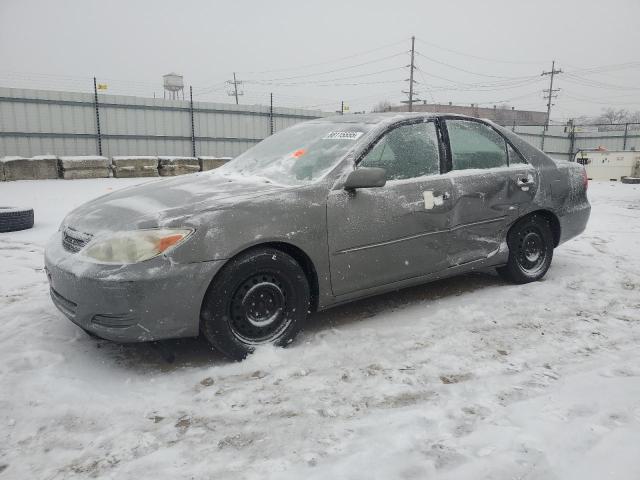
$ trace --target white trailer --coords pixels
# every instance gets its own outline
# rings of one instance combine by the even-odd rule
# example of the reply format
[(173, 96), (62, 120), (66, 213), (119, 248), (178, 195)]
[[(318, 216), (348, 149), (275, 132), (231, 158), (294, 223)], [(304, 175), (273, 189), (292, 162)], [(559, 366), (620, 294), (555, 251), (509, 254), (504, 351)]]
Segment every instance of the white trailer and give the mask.
[(617, 151), (595, 150), (579, 150), (575, 157), (575, 161), (585, 166), (588, 178), (592, 180), (618, 181), (625, 177), (640, 177), (640, 151)]

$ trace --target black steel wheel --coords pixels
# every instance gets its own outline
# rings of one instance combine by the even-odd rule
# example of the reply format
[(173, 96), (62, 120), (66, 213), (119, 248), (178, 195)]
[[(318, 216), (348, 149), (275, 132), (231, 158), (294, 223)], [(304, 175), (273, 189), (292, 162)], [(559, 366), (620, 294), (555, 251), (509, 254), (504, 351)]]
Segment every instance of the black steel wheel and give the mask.
[(516, 283), (526, 283), (539, 280), (545, 275), (551, 264), (554, 245), (553, 236), (547, 219), (538, 214), (533, 214), (518, 221), (510, 230), (507, 236), (507, 242), (509, 249), (509, 257), (507, 265), (497, 268), (498, 273), (507, 280)]
[(302, 326), (308, 312), (310, 295), (308, 282), (305, 273), (297, 262), (289, 255), (281, 251), (269, 248), (251, 250), (230, 261), (218, 274), (207, 291), (201, 311), (201, 331), (210, 343), (227, 356), (234, 359), (243, 359), (259, 345), (270, 344), (285, 346), (291, 342)]
[(248, 344), (256, 344), (267, 343), (278, 335), (290, 322), (292, 318), (287, 318), (286, 310), (287, 304), (287, 294), (291, 296), (292, 292), (287, 280), (279, 272), (263, 271), (251, 276), (238, 287), (232, 296), (229, 314), (231, 331), (238, 339)]

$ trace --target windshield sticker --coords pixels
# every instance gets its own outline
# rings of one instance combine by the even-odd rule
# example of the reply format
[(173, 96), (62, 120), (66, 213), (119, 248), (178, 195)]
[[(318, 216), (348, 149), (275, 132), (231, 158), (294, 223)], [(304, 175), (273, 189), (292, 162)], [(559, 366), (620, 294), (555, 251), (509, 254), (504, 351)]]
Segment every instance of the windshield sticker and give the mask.
[(329, 132), (326, 136), (321, 139), (325, 140), (357, 140), (365, 132), (357, 132), (337, 131)]
[(298, 149), (292, 153), (292, 157), (294, 158), (298, 158), (302, 156), (306, 153), (306, 150), (304, 149)]

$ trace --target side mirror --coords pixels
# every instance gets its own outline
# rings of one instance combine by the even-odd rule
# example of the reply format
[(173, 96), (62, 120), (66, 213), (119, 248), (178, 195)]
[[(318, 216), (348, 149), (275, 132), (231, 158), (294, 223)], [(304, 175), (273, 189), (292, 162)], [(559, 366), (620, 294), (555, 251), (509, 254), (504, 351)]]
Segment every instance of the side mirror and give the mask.
[(345, 190), (354, 190), (360, 188), (366, 188), (381, 187), (386, 184), (386, 170), (383, 168), (364, 167), (356, 169), (350, 173), (345, 182), (344, 187)]

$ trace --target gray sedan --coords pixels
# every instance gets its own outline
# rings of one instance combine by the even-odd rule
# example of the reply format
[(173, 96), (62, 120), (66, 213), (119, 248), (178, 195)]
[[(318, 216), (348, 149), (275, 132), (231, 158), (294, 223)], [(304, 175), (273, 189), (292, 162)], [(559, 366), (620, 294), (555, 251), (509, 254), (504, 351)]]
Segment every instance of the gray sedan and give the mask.
[(120, 190), (89, 202), (70, 213), (46, 248), (45, 259), (53, 302), (72, 322), (100, 337), (122, 343), (204, 335), (211, 344), (231, 358), (243, 358), (259, 344), (287, 345), (301, 329), (309, 313), (353, 300), (478, 269), (495, 268), (507, 280), (522, 284), (540, 279), (550, 267), (555, 246), (583, 232), (590, 214), (586, 175), (581, 165), (553, 160), (509, 131), (488, 121), (453, 115), (403, 114), (337, 116), (301, 123), (268, 138), (217, 170), (164, 180)]

